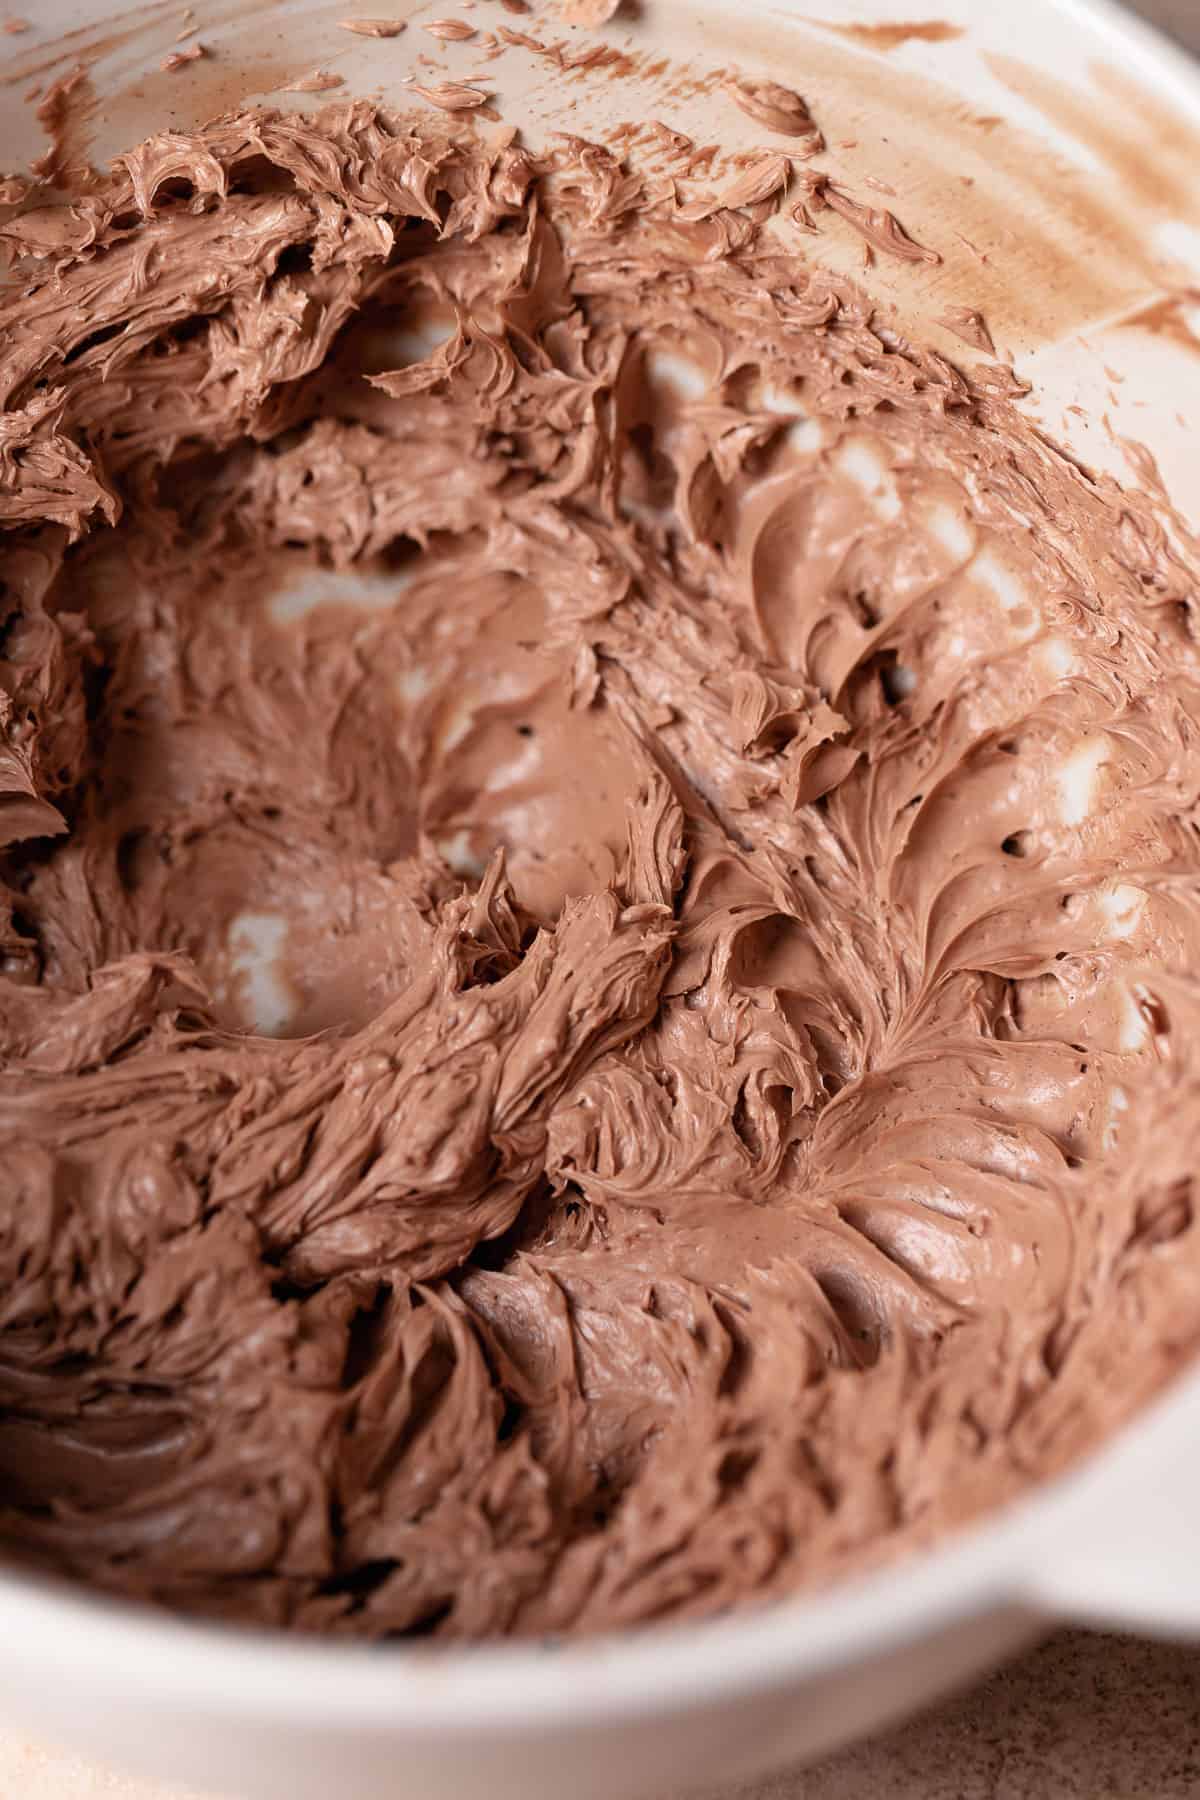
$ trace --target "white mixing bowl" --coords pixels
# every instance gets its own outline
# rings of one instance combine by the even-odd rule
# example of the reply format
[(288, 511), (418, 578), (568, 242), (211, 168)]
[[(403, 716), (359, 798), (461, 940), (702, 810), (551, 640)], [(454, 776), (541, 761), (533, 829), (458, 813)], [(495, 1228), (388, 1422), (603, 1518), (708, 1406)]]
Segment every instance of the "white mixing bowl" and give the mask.
[[(22, 1726), (152, 1774), (244, 1796), (419, 1796), (421, 1800), (598, 1800), (731, 1781), (828, 1750), (936, 1696), (1063, 1619), (1200, 1637), (1200, 1374), (1192, 1374), (1084, 1467), (931, 1553), (832, 1591), (705, 1626), (646, 1631), (561, 1647), (529, 1645), (446, 1650), (325, 1645), (169, 1620), (15, 1573), (0, 1577), (0, 1711)], [(711, 87), (676, 88), (680, 64), (774, 75), (806, 94), (833, 147), (824, 166), (887, 177), (905, 225), (944, 252), (941, 268), (886, 263), (864, 278), (917, 334), (939, 343), (935, 318), (949, 304), (981, 305), (997, 339), (1036, 386), (1030, 405), (1090, 462), (1128, 473), (1118, 437), (1147, 443), (1184, 515), (1200, 521), (1200, 468), (1188, 426), (1200, 417), (1200, 355), (1184, 305), (1162, 331), (1162, 295), (1200, 283), (1200, 69), (1106, 0), (941, 0), (927, 9), (962, 33), (887, 44), (843, 28), (901, 22), (923, 10), (911, 0), (752, 0), (709, 14), (675, 0), (644, 0), (604, 29), (605, 39), (651, 54), (624, 80), (567, 79), (514, 52), (491, 66), (501, 112), (534, 142), (556, 124), (594, 132), (619, 119), (659, 116), (706, 140), (754, 142), (753, 128)], [(154, 0), (118, 11), (109, 0), (26, 0), (35, 29), (0, 39), (0, 166), (19, 167), (43, 147), (26, 90), (86, 58), (100, 102), (92, 153), (106, 156), (164, 124), (186, 125), (320, 65), (345, 76), (345, 89), (403, 103), (400, 78), (432, 39), (365, 40), (335, 28), (349, 10), (436, 16), (438, 5), (391, 0), (194, 0), (201, 39), (212, 54), (172, 75), (159, 66), (185, 23), (185, 0)], [(861, 243), (833, 232), (820, 240), (820, 255), (846, 271), (860, 268)], [(437, 45), (450, 68), (470, 67), (468, 46)]]

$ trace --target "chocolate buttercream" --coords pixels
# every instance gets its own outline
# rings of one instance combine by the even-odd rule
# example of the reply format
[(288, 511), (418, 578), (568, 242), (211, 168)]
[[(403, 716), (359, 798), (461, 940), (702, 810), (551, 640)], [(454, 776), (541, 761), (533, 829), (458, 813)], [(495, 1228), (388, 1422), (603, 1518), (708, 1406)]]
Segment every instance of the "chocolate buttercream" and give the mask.
[(259, 111), (146, 142), (75, 204), (32, 206), (0, 228), (22, 275), (0, 304), (0, 513), (6, 532), (0, 671), (0, 1141), (0, 1535), (9, 1552), (123, 1594), (209, 1615), (361, 1635), (567, 1633), (702, 1613), (787, 1592), (937, 1534), (1077, 1456), (1177, 1368), (1200, 1329), (1200, 1259), (1193, 1205), (1200, 707), (1192, 559), (1152, 496), (1126, 493), (1070, 463), (1001, 392), (902, 340), (864, 297), (760, 229), (787, 180), (769, 157), (721, 202), (689, 205), (578, 140), (540, 161), (432, 115), (416, 129), (356, 102), (305, 120)]

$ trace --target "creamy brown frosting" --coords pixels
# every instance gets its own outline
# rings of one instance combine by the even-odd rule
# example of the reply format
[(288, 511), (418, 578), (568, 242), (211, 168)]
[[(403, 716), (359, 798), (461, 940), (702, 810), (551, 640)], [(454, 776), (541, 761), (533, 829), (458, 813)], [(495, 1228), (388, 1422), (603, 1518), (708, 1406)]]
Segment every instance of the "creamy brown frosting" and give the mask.
[(902, 341), (864, 298), (759, 230), (780, 188), (690, 207), (579, 141), (541, 162), (433, 116), (414, 129), (355, 102), (306, 120), (255, 112), (147, 142), (75, 205), (32, 206), (2, 228), (22, 278), (0, 307), (0, 515), (7, 530), (0, 666), (0, 1118), (8, 1204), (0, 1211), (0, 1534), (11, 1552), (122, 1593), (208, 1614), (367, 1635), (568, 1632), (699, 1613), (786, 1592), (930, 1536), (1066, 1463), (1177, 1368), (1198, 1335), (1196, 1000), (1200, 698), (1192, 568), (1154, 503), (1078, 469), (989, 385)]

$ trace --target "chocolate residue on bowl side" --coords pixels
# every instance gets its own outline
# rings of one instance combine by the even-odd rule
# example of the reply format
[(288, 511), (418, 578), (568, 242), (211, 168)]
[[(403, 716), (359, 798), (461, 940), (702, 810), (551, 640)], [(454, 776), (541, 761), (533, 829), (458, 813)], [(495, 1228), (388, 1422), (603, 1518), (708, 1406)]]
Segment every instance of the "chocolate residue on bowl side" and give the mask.
[(819, 20), (823, 28), (879, 51), (888, 52), (910, 42), (939, 44), (953, 41), (964, 36), (964, 29), (947, 21), (921, 21), (865, 23), (846, 23), (824, 20)]

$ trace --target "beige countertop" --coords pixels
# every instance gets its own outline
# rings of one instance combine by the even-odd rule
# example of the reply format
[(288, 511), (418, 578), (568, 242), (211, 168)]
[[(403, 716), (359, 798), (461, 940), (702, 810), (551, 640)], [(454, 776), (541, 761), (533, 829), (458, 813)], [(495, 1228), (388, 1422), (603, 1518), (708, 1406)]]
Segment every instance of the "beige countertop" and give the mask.
[[(803, 1772), (780, 1776), (719, 1800), (1110, 1800), (1200, 1800), (1200, 1648), (1066, 1631), (972, 1690), (891, 1732)], [(181, 1793), (134, 1781), (11, 1734), (0, 1733), (0, 1800), (187, 1800)], [(1140, 10), (1200, 50), (1200, 0), (1136, 0)]]

